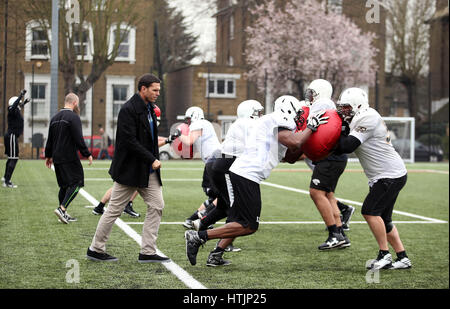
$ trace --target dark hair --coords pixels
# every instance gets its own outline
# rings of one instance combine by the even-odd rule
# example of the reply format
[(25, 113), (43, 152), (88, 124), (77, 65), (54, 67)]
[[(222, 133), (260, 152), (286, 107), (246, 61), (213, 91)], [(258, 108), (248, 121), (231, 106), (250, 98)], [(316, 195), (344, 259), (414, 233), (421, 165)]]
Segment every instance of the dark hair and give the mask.
[(142, 87), (143, 86), (148, 87), (153, 83), (161, 83), (160, 79), (152, 74), (148, 73), (143, 75), (139, 78), (138, 87), (138, 91), (140, 91)]

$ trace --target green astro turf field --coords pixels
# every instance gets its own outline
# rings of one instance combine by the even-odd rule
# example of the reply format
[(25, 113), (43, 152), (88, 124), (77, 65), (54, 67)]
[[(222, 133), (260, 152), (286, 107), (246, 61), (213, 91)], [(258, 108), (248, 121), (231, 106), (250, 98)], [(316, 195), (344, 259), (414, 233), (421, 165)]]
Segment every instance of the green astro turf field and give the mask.
[[(12, 180), (19, 186), (16, 190), (0, 187), (0, 288), (60, 288), (180, 289), (204, 287), (212, 289), (326, 289), (330, 288), (373, 289), (449, 289), (449, 163), (408, 164), (408, 182), (398, 198), (393, 217), (413, 265), (411, 270), (380, 271), (378, 279), (367, 273), (365, 266), (367, 260), (375, 258), (378, 250), (375, 240), (360, 213), (360, 206), (368, 191), (367, 180), (358, 163), (350, 163), (337, 188), (336, 196), (352, 204), (357, 208), (347, 233), (352, 243), (351, 248), (320, 253), (316, 247), (328, 237), (319, 214), (307, 193), (311, 173), (303, 161), (293, 165), (281, 164), (261, 186), (263, 204), (260, 229), (253, 235), (236, 239), (235, 246), (242, 248), (242, 252), (226, 253), (224, 257), (232, 262), (230, 266), (212, 268), (206, 267), (206, 258), (217, 242), (209, 240), (199, 252), (197, 266), (191, 266), (185, 255), (184, 229), (181, 224), (204, 200), (205, 196), (200, 186), (204, 163), (197, 161), (165, 161), (162, 166), (165, 206), (158, 241), (158, 249), (174, 261), (166, 265), (137, 263), (139, 248), (138, 243), (144, 218), (121, 217), (122, 228), (115, 224), (107, 245), (107, 251), (120, 259), (115, 263), (100, 263), (87, 260), (85, 254), (95, 232), (99, 217), (91, 214), (92, 200), (99, 200), (112, 183), (107, 172), (111, 161), (97, 161), (89, 168), (85, 162), (85, 186), (67, 211), (79, 221), (65, 225), (59, 222), (53, 212), (58, 203), (57, 198), (58, 189), (54, 172), (44, 166), (44, 162), (20, 160)], [(139, 196), (135, 202), (135, 210), (144, 215), (146, 207)], [(6, 160), (2, 160), (0, 166), (3, 172)]]

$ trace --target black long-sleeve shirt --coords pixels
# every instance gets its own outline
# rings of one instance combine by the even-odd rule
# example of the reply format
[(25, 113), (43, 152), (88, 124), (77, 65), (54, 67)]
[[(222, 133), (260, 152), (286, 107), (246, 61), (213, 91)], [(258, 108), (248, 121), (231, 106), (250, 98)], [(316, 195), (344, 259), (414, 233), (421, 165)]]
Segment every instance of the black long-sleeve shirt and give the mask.
[(51, 119), (45, 151), (45, 158), (53, 158), (53, 163), (56, 164), (71, 162), (79, 159), (77, 152), (78, 149), (84, 157), (88, 157), (91, 155), (84, 141), (80, 117), (70, 109), (64, 108)]
[(8, 113), (7, 117), (8, 129), (7, 134), (15, 134), (17, 138), (18, 137), (23, 133), (24, 125), (24, 120), (18, 107), (21, 97), (19, 97), (14, 103), (14, 104), (8, 107)]

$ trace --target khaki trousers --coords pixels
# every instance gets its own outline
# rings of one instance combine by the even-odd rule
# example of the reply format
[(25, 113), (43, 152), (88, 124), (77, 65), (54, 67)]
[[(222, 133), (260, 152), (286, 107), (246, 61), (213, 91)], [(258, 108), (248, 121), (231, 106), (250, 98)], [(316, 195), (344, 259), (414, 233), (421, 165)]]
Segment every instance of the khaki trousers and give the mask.
[(140, 253), (147, 255), (151, 255), (156, 254), (156, 242), (161, 219), (164, 206), (164, 202), (162, 194), (162, 189), (157, 178), (156, 173), (151, 173), (149, 177), (149, 186), (146, 188), (137, 188), (124, 185), (114, 182), (109, 204), (99, 221), (94, 237), (91, 244), (90, 249), (97, 252), (102, 253), (106, 253), (106, 243), (116, 220), (122, 213), (126, 205), (136, 189), (143, 199), (147, 206), (147, 210), (142, 232), (142, 241)]

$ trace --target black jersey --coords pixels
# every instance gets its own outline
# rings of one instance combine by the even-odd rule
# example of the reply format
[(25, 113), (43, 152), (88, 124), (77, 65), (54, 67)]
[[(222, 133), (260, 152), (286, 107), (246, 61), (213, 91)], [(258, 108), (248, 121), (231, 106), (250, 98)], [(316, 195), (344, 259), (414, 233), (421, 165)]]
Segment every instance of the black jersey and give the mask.
[(88, 157), (91, 155), (84, 141), (80, 117), (70, 109), (64, 108), (51, 119), (45, 151), (45, 158), (53, 158), (53, 163), (56, 164), (71, 162), (79, 159), (77, 151), (78, 149), (84, 157)]
[(7, 119), (8, 127), (7, 134), (13, 134), (17, 137), (18, 137), (23, 133), (24, 125), (24, 120), (21, 114), (19, 107), (20, 98), (18, 98), (14, 104), (8, 107), (8, 112)]

